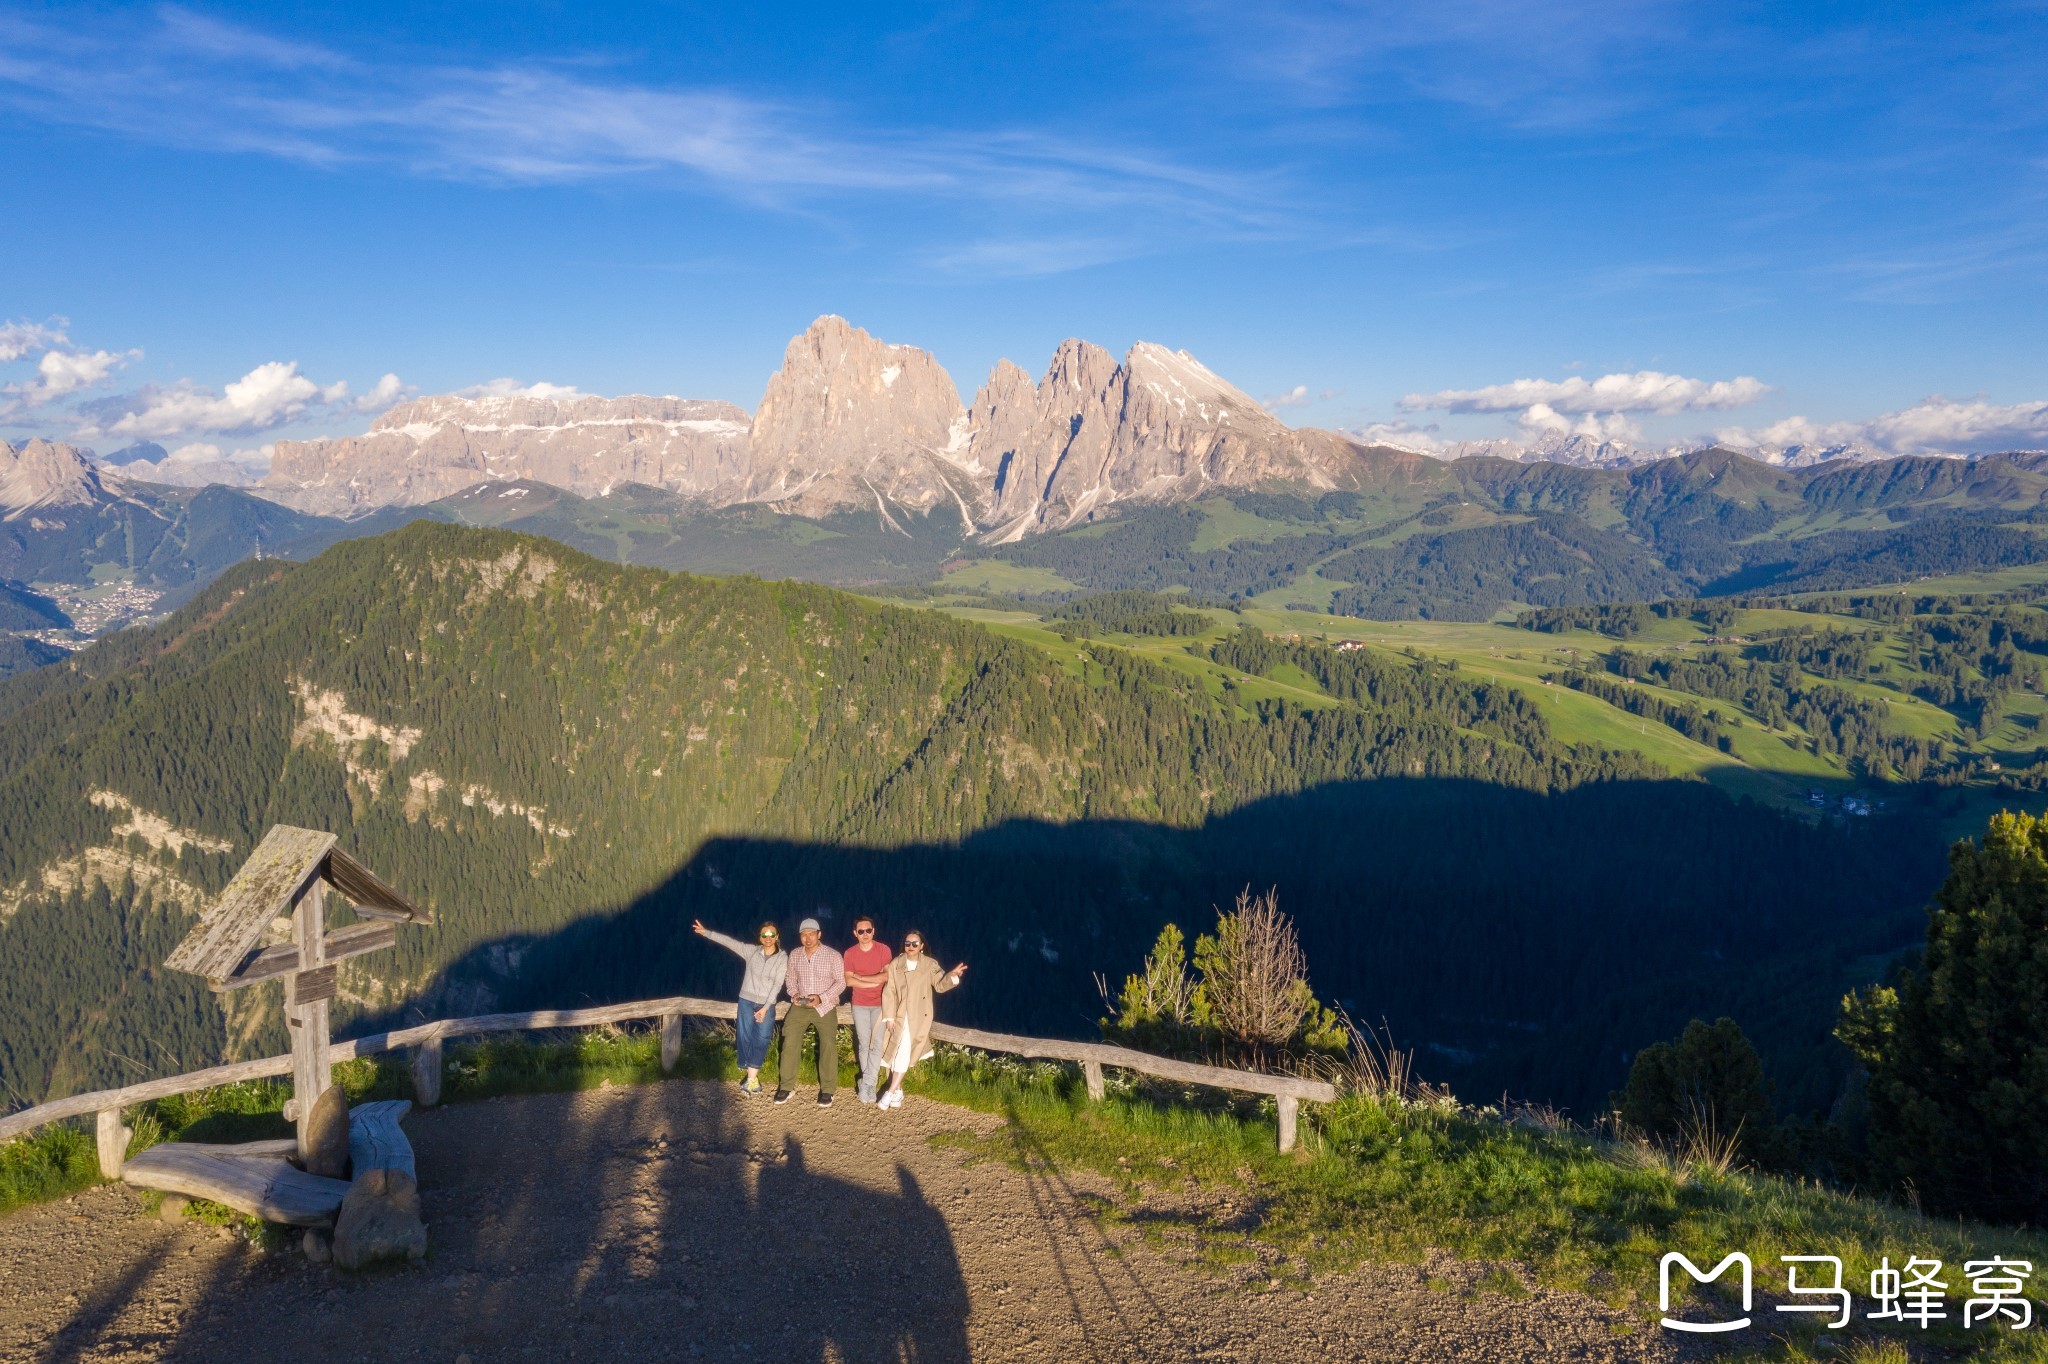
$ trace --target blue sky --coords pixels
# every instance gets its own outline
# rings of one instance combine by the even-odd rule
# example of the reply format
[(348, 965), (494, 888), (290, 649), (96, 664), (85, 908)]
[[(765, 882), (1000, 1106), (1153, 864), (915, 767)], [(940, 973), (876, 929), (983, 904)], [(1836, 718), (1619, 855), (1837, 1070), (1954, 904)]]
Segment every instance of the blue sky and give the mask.
[(357, 2), (287, 6), (0, 5), (0, 159), (11, 194), (0, 236), (0, 412), (8, 433), (250, 446), (279, 435), (359, 429), (397, 393), (451, 391), (500, 379), (730, 399), (752, 409), (789, 336), (824, 311), (935, 353), (969, 393), (1000, 355), (1038, 372), (1061, 337), (1181, 346), (1296, 423), (1465, 438), (1570, 428), (1662, 442), (1735, 429), (1751, 439), (1859, 440), (1898, 450), (2048, 447), (2048, 5), (1262, 4), (947, 6), (401, 5)]

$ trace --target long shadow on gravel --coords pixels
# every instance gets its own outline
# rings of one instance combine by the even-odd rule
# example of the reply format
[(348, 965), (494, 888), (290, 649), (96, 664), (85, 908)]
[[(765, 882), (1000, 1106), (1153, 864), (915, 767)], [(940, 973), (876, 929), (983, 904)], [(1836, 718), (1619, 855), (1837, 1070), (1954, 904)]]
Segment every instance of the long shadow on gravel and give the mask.
[(860, 1166), (857, 1148), (836, 1148), (837, 1166), (860, 1177), (820, 1171), (773, 1109), (744, 1114), (745, 1100), (723, 1085), (677, 1081), (594, 1094), (531, 1095), (454, 1106), (410, 1118), (432, 1251), (426, 1262), (351, 1275), (310, 1266), (295, 1252), (251, 1258), (210, 1283), (165, 1359), (201, 1361), (288, 1354), (297, 1364), (349, 1360), (594, 1360), (957, 1361), (969, 1358), (966, 1285), (947, 1224), (901, 1165)]

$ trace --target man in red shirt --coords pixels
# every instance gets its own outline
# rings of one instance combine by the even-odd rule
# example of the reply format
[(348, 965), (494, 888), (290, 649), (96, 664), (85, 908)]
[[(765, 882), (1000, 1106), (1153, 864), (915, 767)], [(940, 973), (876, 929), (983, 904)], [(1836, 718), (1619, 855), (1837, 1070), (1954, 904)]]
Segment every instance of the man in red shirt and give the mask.
[(880, 1020), (883, 989), (893, 954), (888, 946), (877, 939), (874, 921), (864, 915), (853, 922), (856, 945), (843, 953), (845, 981), (851, 988), (851, 1007), (856, 1035), (856, 1046), (860, 1075), (856, 1096), (864, 1104), (875, 1103), (882, 1043)]

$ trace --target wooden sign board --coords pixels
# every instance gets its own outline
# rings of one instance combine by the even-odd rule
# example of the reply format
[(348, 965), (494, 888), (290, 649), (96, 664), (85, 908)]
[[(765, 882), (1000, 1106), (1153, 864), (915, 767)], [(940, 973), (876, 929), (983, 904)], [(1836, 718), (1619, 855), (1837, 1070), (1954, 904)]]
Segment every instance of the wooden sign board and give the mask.
[(292, 1008), (331, 999), (336, 995), (338, 971), (336, 964), (320, 967), (285, 976), (286, 1006)]

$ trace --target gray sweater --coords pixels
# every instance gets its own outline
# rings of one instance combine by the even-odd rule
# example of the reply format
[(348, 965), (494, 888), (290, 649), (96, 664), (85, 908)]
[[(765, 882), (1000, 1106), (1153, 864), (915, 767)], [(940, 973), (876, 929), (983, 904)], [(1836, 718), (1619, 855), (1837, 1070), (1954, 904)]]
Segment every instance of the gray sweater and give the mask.
[(739, 993), (741, 998), (757, 1005), (772, 1003), (782, 991), (786, 980), (787, 956), (781, 950), (770, 956), (756, 943), (746, 943), (724, 934), (707, 929), (704, 936), (738, 955), (746, 964), (746, 971)]

